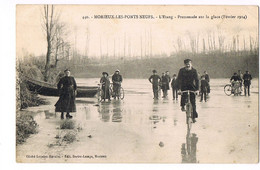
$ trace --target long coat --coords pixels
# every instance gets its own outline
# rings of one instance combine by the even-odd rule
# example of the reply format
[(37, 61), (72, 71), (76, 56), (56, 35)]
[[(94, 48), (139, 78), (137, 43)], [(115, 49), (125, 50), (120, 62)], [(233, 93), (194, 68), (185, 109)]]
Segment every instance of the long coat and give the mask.
[(64, 76), (66, 77), (61, 78), (58, 84), (57, 83), (57, 87), (59, 91), (60, 95), (59, 99), (55, 105), (55, 112), (76, 112), (75, 96), (75, 92), (77, 88), (76, 82), (74, 78), (75, 77), (68, 76)]
[(102, 85), (102, 91), (103, 91), (102, 95), (102, 99), (110, 99), (110, 90), (109, 92), (110, 88), (110, 82), (108, 77), (101, 77), (100, 82)]

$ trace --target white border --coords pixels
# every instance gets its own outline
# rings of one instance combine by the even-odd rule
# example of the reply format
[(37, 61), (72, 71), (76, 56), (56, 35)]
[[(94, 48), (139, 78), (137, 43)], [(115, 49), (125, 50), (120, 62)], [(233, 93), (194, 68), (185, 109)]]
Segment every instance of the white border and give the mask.
[(115, 170), (120, 169), (164, 169), (195, 169), (204, 170), (209, 169), (213, 170), (226, 169), (234, 169), (238, 170), (243, 169), (249, 169), (251, 170), (260, 169), (260, 164), (202, 164), (198, 165), (190, 164), (192, 165), (174, 164), (20, 164), (16, 163), (15, 158), (16, 147), (15, 144), (15, 55), (15, 8), (16, 4), (145, 4), (149, 5), (156, 4), (189, 5), (260, 5), (260, 0), (196, 0), (198, 1), (192, 0), (151, 0), (147, 1), (143, 0), (111, 0), (107, 1), (103, 0), (46, 0), (2, 0), (0, 3), (0, 38), (1, 44), (0, 58), (1, 56), (0, 65), (1, 76), (0, 91), (0, 107), (1, 105), (0, 115), (0, 169), (24, 169), (28, 170), (55, 169), (73, 169), (77, 168), (92, 169), (111, 169)]

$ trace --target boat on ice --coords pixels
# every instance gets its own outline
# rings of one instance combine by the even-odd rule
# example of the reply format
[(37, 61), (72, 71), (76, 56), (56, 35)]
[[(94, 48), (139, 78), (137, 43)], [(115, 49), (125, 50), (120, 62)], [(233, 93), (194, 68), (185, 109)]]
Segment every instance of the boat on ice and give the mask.
[[(27, 77), (24, 77), (30, 91), (32, 91), (37, 93), (41, 95), (48, 96), (59, 96), (59, 92), (57, 88), (57, 85), (46, 82), (35, 80), (31, 78)], [(93, 97), (97, 94), (98, 88), (98, 86), (77, 86), (77, 96), (75, 97)]]

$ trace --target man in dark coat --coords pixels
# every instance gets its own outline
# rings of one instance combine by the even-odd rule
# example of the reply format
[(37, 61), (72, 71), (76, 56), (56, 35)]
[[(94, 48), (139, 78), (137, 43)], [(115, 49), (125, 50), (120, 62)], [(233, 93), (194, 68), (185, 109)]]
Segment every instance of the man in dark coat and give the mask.
[(174, 74), (173, 77), (171, 84), (173, 96), (173, 100), (176, 100), (174, 99), (178, 100), (178, 87), (176, 74)]
[(210, 86), (209, 81), (210, 83), (210, 77), (207, 72), (208, 71), (204, 71), (205, 80), (208, 82), (207, 94), (210, 93)]
[[(247, 72), (243, 75), (244, 85), (244, 91), (245, 97), (246, 95), (248, 93), (248, 96), (250, 96), (250, 88), (252, 77), (250, 73), (248, 72), (250, 71), (245, 71)], [(247, 93), (246, 94), (246, 91), (248, 92)]]
[(207, 101), (206, 97), (207, 99), (207, 95), (206, 95), (209, 88), (209, 84), (207, 80), (206, 81), (204, 74), (201, 78), (200, 88), (201, 87), (200, 89), (201, 93), (201, 98), (200, 102), (204, 101), (203, 100), (203, 96), (204, 98), (205, 103)]
[(161, 81), (161, 79), (159, 75), (157, 75), (157, 71), (155, 70), (153, 70), (153, 75), (151, 75), (149, 79), (148, 79), (151, 84), (152, 82), (152, 86), (154, 95), (154, 99), (158, 99), (158, 96), (159, 84)]
[(164, 72), (162, 73), (161, 82), (162, 86), (161, 86), (163, 93), (162, 99), (163, 97), (164, 99), (167, 95), (167, 88), (168, 80)]
[(242, 83), (240, 83), (242, 80), (239, 75), (235, 72), (231, 78), (230, 77), (230, 81), (232, 86), (232, 91), (230, 92), (234, 93), (235, 88), (236, 90), (237, 84), (239, 89), (240, 88), (240, 84)]
[(117, 69), (112, 77), (113, 87), (114, 98), (115, 100), (117, 96), (118, 100), (120, 96), (120, 92), (121, 84), (123, 80), (122, 76), (120, 75), (120, 71), (118, 70)]
[(165, 96), (166, 98), (168, 94), (168, 90), (170, 89), (169, 83), (171, 82), (171, 78), (169, 74), (169, 71), (166, 71), (166, 75), (164, 76), (167, 78), (166, 89)]
[[(178, 89), (182, 91), (189, 90), (193, 91), (197, 91), (199, 88), (199, 82), (198, 77), (197, 70), (192, 67), (192, 61), (189, 59), (185, 59), (184, 61), (185, 67), (181, 68), (179, 71), (177, 80), (178, 82)], [(193, 122), (195, 122), (195, 118), (199, 117), (198, 116), (198, 114), (196, 110), (196, 97), (194, 93), (190, 93), (190, 101), (192, 105), (193, 109)], [(185, 106), (184, 108), (187, 98), (187, 93), (183, 93), (183, 94), (181, 97), (181, 105), (182, 111), (185, 111)]]
[(72, 112), (76, 112), (76, 108), (75, 101), (77, 86), (74, 77), (70, 76), (70, 70), (67, 69), (64, 71), (65, 75), (65, 76), (61, 78), (58, 84), (57, 83), (57, 87), (59, 91), (60, 96), (59, 99), (55, 105), (55, 112), (61, 112), (61, 119), (64, 119), (64, 112), (68, 113), (65, 115), (67, 119), (71, 119), (72, 117), (69, 113)]

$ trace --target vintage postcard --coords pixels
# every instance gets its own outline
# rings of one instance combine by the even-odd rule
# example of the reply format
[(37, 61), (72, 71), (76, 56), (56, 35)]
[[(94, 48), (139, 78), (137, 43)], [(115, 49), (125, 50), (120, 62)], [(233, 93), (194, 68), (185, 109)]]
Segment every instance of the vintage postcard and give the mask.
[(259, 159), (259, 121), (259, 86), (258, 82), (259, 76), (259, 7), (253, 6), (140, 5), (24, 5), (16, 5), (16, 162), (21, 163), (186, 163), (251, 163), (258, 163)]

